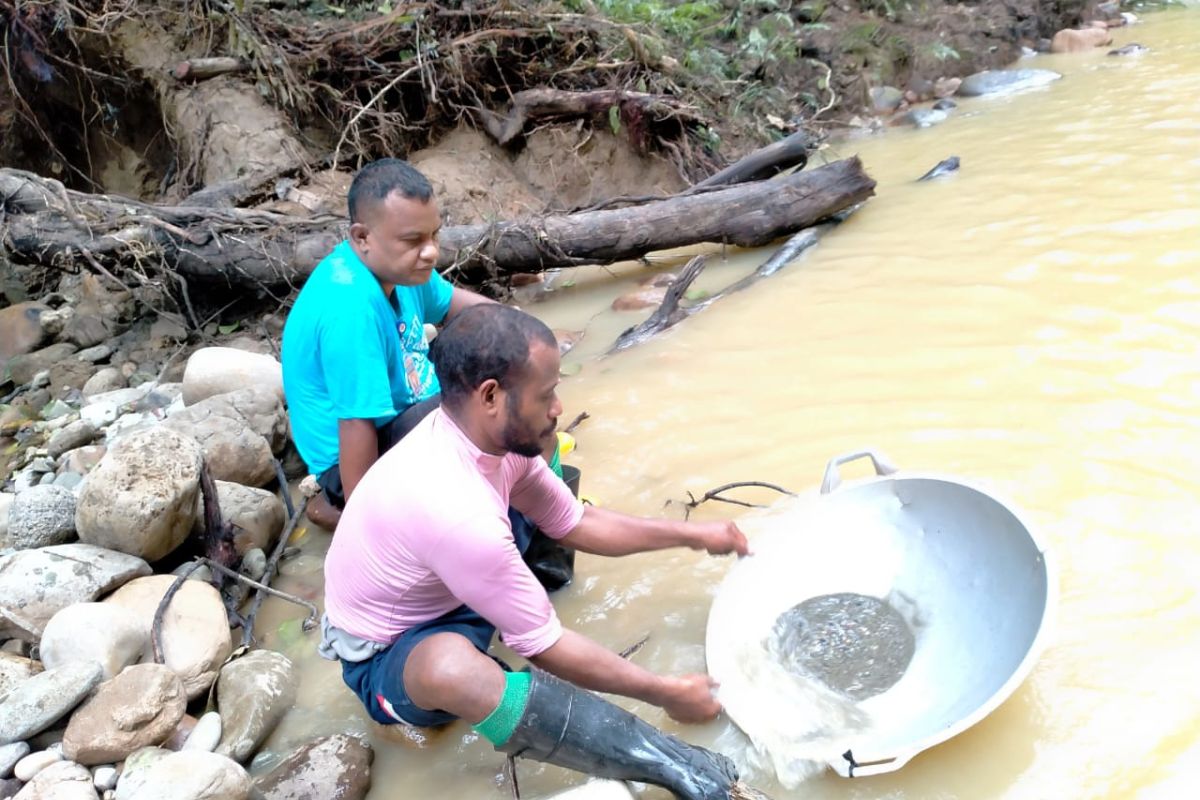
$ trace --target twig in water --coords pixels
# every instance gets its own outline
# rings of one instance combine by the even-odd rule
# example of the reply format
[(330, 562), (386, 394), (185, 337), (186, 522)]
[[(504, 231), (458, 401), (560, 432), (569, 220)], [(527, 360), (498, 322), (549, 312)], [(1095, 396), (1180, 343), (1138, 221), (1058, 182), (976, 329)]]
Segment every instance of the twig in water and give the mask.
[(509, 755), (506, 761), (506, 771), (510, 784), (512, 796), (515, 800), (520, 800), (520, 791), (517, 777), (515, 756)]
[(184, 568), (183, 572), (177, 576), (160, 601), (153, 618), (151, 634), (152, 655), (156, 664), (165, 664), (165, 658), (162, 647), (162, 628), (167, 609), (174, 596), (193, 572), (203, 564), (199, 560)]
[(308, 632), (316, 627), (319, 617), (319, 610), (314, 604), (296, 596), (274, 589), (237, 572), (209, 558), (201, 557), (200, 561), (221, 574), (256, 589), (305, 608), (310, 612), (302, 624), (303, 631)]
[(590, 414), (586, 411), (582, 411), (564, 428), (564, 433), (572, 433), (581, 423), (590, 418)]
[[(308, 498), (305, 498), (297, 509), (292, 510), (291, 515), (267, 563), (263, 576), (263, 584), (269, 584), (275, 574), (279, 561), (296, 526), (306, 510)], [(256, 616), (265, 597), (264, 593), (258, 592), (255, 596), (247, 613), (244, 618), (245, 622), (243, 629), (243, 645), (249, 647), (254, 641), (253, 629)], [(287, 497), (287, 485), (285, 480), (283, 484), (283, 491)], [(288, 505), (291, 510), (290, 497)]]
[(624, 659), (628, 659), (635, 655), (643, 648), (650, 638), (650, 634), (648, 633), (641, 637), (638, 641), (622, 650), (619, 654), (620, 657)]
[(720, 496), (724, 492), (735, 488), (754, 487), (766, 488), (790, 496), (795, 496), (794, 492), (772, 483), (760, 481), (740, 481), (722, 485), (709, 490), (698, 499), (689, 491), (687, 492), (689, 499), (685, 504), (685, 519), (690, 518), (690, 512), (701, 504), (710, 500), (751, 508), (762, 508), (761, 504)]

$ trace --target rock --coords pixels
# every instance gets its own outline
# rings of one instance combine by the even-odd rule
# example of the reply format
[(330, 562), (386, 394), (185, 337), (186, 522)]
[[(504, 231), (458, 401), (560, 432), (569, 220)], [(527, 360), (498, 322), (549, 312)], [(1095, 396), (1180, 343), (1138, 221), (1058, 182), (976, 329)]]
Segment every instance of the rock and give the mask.
[(29, 385), (34, 388), (42, 388), (48, 386), (50, 383), (50, 372), (48, 369), (38, 372), (32, 379)]
[(76, 763), (67, 761), (59, 761), (48, 766), (42, 770), (15, 796), (14, 800), (97, 800), (98, 796), (92, 784), (92, 777), (88, 770)]
[(75, 358), (61, 360), (50, 367), (50, 387), (53, 392), (58, 393), (68, 390), (80, 390), (99, 369), (95, 364)]
[(992, 70), (976, 73), (964, 79), (958, 90), (958, 94), (964, 96), (977, 96), (1006, 93), (1044, 86), (1063, 77), (1059, 73), (1042, 69), (1017, 69), (1015, 70)]
[(933, 97), (939, 99), (948, 98), (958, 92), (963, 82), (962, 78), (954, 77), (943, 77), (934, 82), (933, 91)]
[(251, 782), (244, 769), (235, 762), (221, 755), (200, 751), (187, 750), (167, 754), (145, 767), (138, 780), (128, 789), (124, 775), (118, 783), (116, 800), (246, 800), (251, 790)]
[(267, 557), (265, 553), (262, 549), (255, 548), (249, 551), (244, 555), (240, 569), (241, 573), (256, 581), (260, 581), (265, 573), (267, 564)]
[(629, 292), (618, 297), (612, 302), (611, 308), (616, 311), (623, 311), (638, 310), (657, 307), (662, 303), (667, 291), (666, 287), (648, 287)]
[(283, 400), (282, 368), (280, 362), (271, 356), (228, 347), (206, 347), (195, 351), (188, 360), (183, 379), (183, 394), (185, 405), (190, 406), (207, 398), (251, 387), (261, 387), (274, 393), (279, 400)]
[[(166, 664), (178, 674), (190, 699), (206, 691), (216, 678), (218, 671), (233, 649), (227, 615), (219, 594), (213, 586), (197, 581), (185, 581), (168, 606), (162, 628), (162, 647)], [(131, 581), (103, 601), (133, 610), (149, 629), (160, 600), (175, 580), (171, 575), (155, 575)], [(149, 645), (143, 659), (149, 660)]]
[(209, 415), (199, 421), (183, 415), (192, 409), (186, 409), (171, 417), (165, 424), (167, 428), (196, 441), (202, 449), (204, 459), (214, 479), (223, 480), (251, 486), (260, 486), (270, 481), (274, 475), (273, 456), (268, 441), (253, 431), (240, 417)]
[(173, 751), (178, 751), (182, 749), (184, 744), (191, 734), (197, 723), (197, 718), (185, 713), (181, 720), (176, 726), (169, 737), (161, 744), (161, 747)]
[(1091, 27), (1077, 30), (1071, 29), (1060, 30), (1051, 40), (1051, 53), (1068, 53), (1085, 52), (1101, 46), (1112, 44), (1112, 34), (1108, 31), (1107, 26), (1102, 27)]
[(88, 477), (78, 500), (75, 523), (81, 541), (106, 547), (153, 561), (167, 555), (186, 539), (194, 521), (200, 489), (201, 451), (196, 442), (161, 425), (147, 430), (131, 433), (111, 449)]
[(935, 102), (931, 107), (933, 110), (944, 111), (948, 111), (957, 108), (957, 103), (951, 99), (947, 98), (942, 98)]
[(904, 98), (904, 94), (900, 89), (889, 86), (871, 87), (869, 94), (873, 109), (877, 113), (892, 113), (899, 107)]
[(168, 666), (151, 663), (129, 666), (114, 678), (100, 685), (94, 696), (72, 715), (63, 739), (63, 753), (68, 758), (88, 766), (120, 761), (143, 747), (159, 745), (168, 738), (186, 711), (186, 696), (180, 678)]
[(41, 638), (39, 650), (45, 668), (54, 668), (78, 661), (93, 661), (102, 665), (104, 680), (112, 679), (128, 666), (139, 661), (147, 647), (149, 632), (143, 621), (133, 611), (113, 604), (90, 602), (71, 605), (61, 610), (50, 619)]
[(14, 654), (0, 651), (0, 702), (17, 685), (29, 678), (41, 672), (43, 668), (40, 662)]
[(56, 431), (47, 444), (47, 450), (49, 457), (57, 459), (68, 451), (90, 444), (95, 437), (97, 430), (93, 424), (87, 420), (79, 419)]
[(27, 354), (34, 351), (41, 343), (45, 336), (40, 320), (42, 313), (48, 310), (44, 305), (34, 302), (22, 302), (0, 309), (0, 375), (5, 365), (13, 357)]
[(267, 440), (273, 453), (282, 452), (289, 442), (288, 420), (283, 404), (273, 392), (260, 388), (247, 388), (209, 398), (179, 410), (172, 410), (171, 417), (196, 422), (212, 415), (216, 415), (243, 420), (251, 429)]
[(1112, 50), (1107, 53), (1108, 56), (1134, 56), (1143, 54), (1149, 52), (1149, 48), (1136, 43), (1131, 43), (1120, 48)]
[(78, 347), (65, 342), (51, 345), (45, 348), (13, 357), (9, 360), (8, 365), (13, 382), (18, 385), (29, 383), (37, 373), (43, 370), (50, 370), (57, 363), (66, 359), (77, 351)]
[(899, 121), (910, 124), (918, 128), (927, 128), (945, 121), (949, 118), (949, 114), (946, 110), (930, 108), (919, 108), (910, 110)]
[[(234, 547), (240, 556), (254, 549), (269, 550), (280, 534), (286, 521), (286, 511), (280, 498), (274, 492), (219, 480), (215, 482), (223, 518), (241, 529), (234, 531)], [(203, 515), (199, 513), (192, 532), (200, 533), (203, 523)]]
[(0, 558), (0, 639), (14, 637), (35, 642), (41, 635), (47, 622), (60, 610), (75, 603), (91, 601), (136, 577), (150, 574), (150, 567), (143, 559), (84, 543), (72, 543), (19, 552)]
[(82, 388), (82, 392), (85, 397), (89, 397), (125, 388), (126, 380), (118, 368), (109, 366), (100, 369), (86, 381)]
[(209, 752), (215, 750), (222, 736), (222, 721), (219, 712), (208, 712), (199, 719), (183, 745), (182, 750), (198, 750)]
[(1120, 16), (1126, 25), (1133, 25), (1139, 23), (1139, 18), (1131, 12), (1121, 12)]
[(358, 737), (340, 734), (315, 740), (300, 748), (271, 771), (255, 780), (255, 786), (267, 800), (362, 800), (370, 787), (370, 769), (373, 758), (373, 749)]
[(85, 305), (81, 304), (77, 309), (77, 313), (67, 322), (62, 333), (63, 338), (77, 345), (81, 348), (90, 348), (100, 344), (120, 332), (120, 327), (112, 321), (102, 317), (97, 313), (89, 313), (90, 309)]
[(50, 485), (33, 487), (19, 495), (13, 501), (9, 515), (8, 546), (19, 550), (38, 548), (70, 542), (75, 536), (75, 496), (69, 490)]
[(206, 565), (201, 566), (193, 569), (191, 562), (185, 562), (171, 572), (177, 577), (182, 574), (187, 573), (187, 578), (191, 580), (196, 580), (202, 582), (211, 582), (212, 576), (212, 570)]
[(31, 749), (27, 742), (21, 741), (0, 746), (0, 778), (2, 778), (10, 776), (16, 764), (26, 757), (30, 753)]
[(114, 348), (109, 344), (101, 344), (82, 350), (75, 354), (76, 358), (85, 361), (96, 363), (107, 360), (114, 352)]
[[(43, 750), (26, 755), (13, 766), (13, 775), (19, 780), (27, 782), (33, 779), (37, 774), (50, 765), (64, 760), (62, 754), (53, 750)], [(22, 742), (26, 749), (28, 752), (29, 746)]]
[(60, 458), (60, 473), (72, 472), (81, 475), (86, 475), (100, 462), (108, 450), (104, 445), (90, 445), (77, 448), (66, 453)]
[(114, 767), (110, 765), (105, 765), (94, 768), (92, 772), (93, 782), (93, 786), (99, 791), (106, 791), (115, 789), (120, 775)]
[(72, 492), (83, 482), (83, 476), (77, 473), (67, 471), (60, 473), (55, 477), (51, 485), (65, 489)]
[(269, 650), (255, 650), (227, 664), (221, 669), (217, 687), (217, 705), (222, 721), (222, 736), (215, 752), (241, 762), (247, 761), (295, 701), (298, 678), (294, 665), (285, 655)]
[(159, 761), (171, 754), (171, 751), (157, 747), (147, 747), (136, 752), (126, 759), (123, 764), (121, 773), (118, 778), (118, 791), (127, 794), (140, 788), (150, 768)]
[(7, 541), (9, 518), (11, 511), (11, 507), (15, 500), (16, 495), (11, 493), (6, 493), (0, 492), (0, 548), (7, 547)]
[(554, 329), (553, 332), (559, 349), (560, 355), (564, 355), (571, 350), (583, 339), (585, 331), (573, 331), (562, 329)]
[(29, 678), (11, 690), (0, 710), (0, 745), (26, 739), (48, 728), (73, 709), (99, 682), (102, 676), (102, 667), (94, 662), (79, 662), (52, 670), (48, 670)]

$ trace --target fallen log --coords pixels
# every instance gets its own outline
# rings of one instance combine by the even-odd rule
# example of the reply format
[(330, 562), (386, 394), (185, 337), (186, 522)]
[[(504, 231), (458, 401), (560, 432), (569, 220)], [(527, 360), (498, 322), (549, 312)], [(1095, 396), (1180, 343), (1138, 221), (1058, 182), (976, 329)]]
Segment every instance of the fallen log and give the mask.
[(703, 189), (711, 186), (728, 185), (765, 179), (792, 167), (803, 168), (816, 143), (805, 131), (799, 131), (755, 151), (693, 186), (693, 190)]
[[(277, 286), (302, 280), (345, 235), (345, 219), (329, 216), (301, 219), (262, 210), (192, 206), (157, 206), (117, 196), (88, 194), (65, 189), (60, 182), (17, 170), (0, 169), (0, 241), (11, 260), (86, 271), (99, 264), (111, 270), (139, 263), (146, 269), (171, 269), (187, 277), (247, 286)], [(762, 245), (818, 222), (873, 195), (874, 184), (856, 157), (784, 177), (630, 207), (494, 224), (443, 228), (439, 266), (472, 282), (513, 273), (629, 259), (654, 251), (704, 242), (720, 242), (746, 247)]]

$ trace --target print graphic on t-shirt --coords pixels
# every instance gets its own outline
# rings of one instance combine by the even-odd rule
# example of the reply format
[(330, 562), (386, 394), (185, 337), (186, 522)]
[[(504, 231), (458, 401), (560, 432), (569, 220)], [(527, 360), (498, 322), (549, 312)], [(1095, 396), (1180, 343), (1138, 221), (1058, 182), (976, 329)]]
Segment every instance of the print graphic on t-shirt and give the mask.
[(397, 323), (397, 330), (401, 343), (401, 349), (407, 385), (413, 396), (413, 402), (418, 402), (431, 395), (435, 374), (431, 363), (428, 358), (428, 344), (424, 338), (424, 329), (422, 325), (409, 323), (409, 321), (402, 320)]

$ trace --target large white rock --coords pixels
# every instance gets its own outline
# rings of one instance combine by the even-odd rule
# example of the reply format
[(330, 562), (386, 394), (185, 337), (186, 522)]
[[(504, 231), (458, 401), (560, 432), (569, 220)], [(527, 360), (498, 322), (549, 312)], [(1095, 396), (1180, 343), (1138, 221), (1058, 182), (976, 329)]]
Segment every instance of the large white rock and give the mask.
[(149, 631), (144, 620), (132, 611), (114, 604), (91, 602), (71, 605), (56, 613), (46, 626), (38, 648), (45, 668), (53, 668), (77, 661), (93, 661), (102, 664), (105, 680), (113, 678), (126, 667), (139, 661), (147, 647)]
[(0, 547), (7, 547), (7, 541), (8, 523), (11, 507), (15, 499), (16, 494), (0, 492)]
[(197, 509), (202, 453), (196, 442), (162, 426), (129, 434), (110, 449), (85, 482), (77, 504), (75, 526), (81, 541), (109, 548), (154, 561), (167, 555), (184, 541), (191, 530)]
[[(231, 634), (225, 609), (217, 590), (210, 584), (190, 580), (185, 582), (167, 607), (162, 628), (162, 645), (165, 663), (178, 674), (190, 699), (197, 697), (210, 687), (223, 663), (232, 651)], [(132, 581), (108, 597), (104, 601), (133, 611), (149, 630), (159, 603), (175, 580), (172, 575), (154, 575)], [(150, 643), (143, 655), (144, 662), (153, 660)]]
[(27, 739), (48, 728), (69, 712), (99, 683), (102, 673), (100, 665), (93, 662), (71, 664), (55, 670), (48, 670), (33, 676), (12, 689), (0, 707), (0, 745)]
[(268, 650), (255, 650), (225, 665), (221, 670), (217, 686), (217, 703), (222, 719), (222, 738), (215, 751), (240, 762), (247, 761), (295, 702), (298, 679), (293, 663), (283, 654)]
[(147, 563), (140, 558), (88, 544), (73, 543), (17, 552), (0, 558), (0, 639), (17, 638), (37, 642), (49, 620), (60, 610), (75, 603), (90, 601), (138, 576), (148, 575), (151, 571)]
[(243, 768), (235, 762), (221, 755), (195, 750), (185, 750), (163, 756), (139, 771), (136, 781), (126, 782), (124, 775), (118, 783), (115, 800), (246, 800), (251, 790), (251, 781)]
[(100, 685), (94, 696), (73, 713), (62, 740), (63, 753), (67, 758), (89, 766), (113, 763), (122, 760), (143, 747), (160, 745), (170, 736), (184, 715), (186, 707), (186, 695), (178, 677), (168, 666), (149, 663), (131, 666), (112, 679)]
[(183, 379), (183, 396), (185, 404), (191, 405), (207, 398), (249, 387), (259, 387), (272, 391), (281, 401), (283, 397), (282, 368), (280, 362), (270, 356), (227, 347), (209, 347), (196, 350), (188, 360)]
[(59, 761), (44, 768), (15, 795), (14, 800), (98, 800), (98, 796), (93, 784), (92, 776), (88, 770), (79, 764), (68, 761)]

